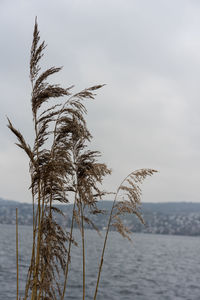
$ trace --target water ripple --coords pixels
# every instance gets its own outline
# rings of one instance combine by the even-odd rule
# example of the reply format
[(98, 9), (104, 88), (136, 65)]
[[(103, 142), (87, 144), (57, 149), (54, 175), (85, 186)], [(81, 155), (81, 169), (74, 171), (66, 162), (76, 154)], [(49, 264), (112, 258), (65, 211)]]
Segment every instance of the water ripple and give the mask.
[[(200, 245), (200, 239), (192, 237), (135, 234), (133, 238), (134, 244), (122, 239), (117, 233), (112, 232), (109, 236), (108, 245), (105, 254), (103, 269), (101, 277), (99, 292), (97, 299), (122, 300), (200, 300), (200, 257), (199, 253)], [(16, 278), (15, 265), (15, 230), (14, 226), (6, 225), (0, 225), (0, 294), (2, 299), (10, 300), (15, 299), (16, 286), (15, 282)], [(86, 230), (86, 271), (87, 275), (86, 280), (86, 300), (94, 299), (93, 298), (101, 249), (103, 240), (98, 237), (94, 231)], [(82, 299), (81, 295), (82, 289), (81, 266), (81, 248), (73, 248), (72, 262), (70, 269), (70, 276), (69, 285), (67, 291), (66, 299)], [(20, 290), (22, 294), (25, 283), (27, 269), (30, 258), (31, 248), (31, 227), (19, 226), (20, 266)], [(77, 239), (81, 239), (77, 230), (76, 232)]]

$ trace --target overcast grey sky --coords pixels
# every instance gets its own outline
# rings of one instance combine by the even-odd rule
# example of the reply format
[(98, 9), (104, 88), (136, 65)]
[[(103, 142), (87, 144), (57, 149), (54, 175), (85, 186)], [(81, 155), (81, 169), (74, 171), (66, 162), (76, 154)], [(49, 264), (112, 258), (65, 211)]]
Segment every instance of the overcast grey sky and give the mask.
[(143, 184), (143, 202), (186, 201), (199, 202), (200, 154), (200, 1), (188, 0), (76, 0), (41, 1), (37, 0), (0, 0), (0, 87), (1, 91), (0, 114), (0, 197), (25, 202), (31, 201), (31, 196), (28, 190), (29, 183), (28, 162), (24, 153), (14, 145), (15, 139), (6, 126), (6, 114), (10, 118), (15, 126), (20, 129), (31, 145), (32, 138), (32, 119), (30, 103), (29, 62), (29, 53), (35, 16), (37, 15), (41, 37), (48, 45), (43, 62), (44, 66), (64, 66), (62, 72), (54, 77), (54, 81), (60, 83), (66, 87), (74, 83), (77, 90), (97, 84), (107, 83), (105, 87), (99, 91), (95, 101), (88, 104), (88, 125), (94, 137), (92, 148), (102, 151), (102, 158), (114, 172), (105, 182), (105, 188), (115, 190), (120, 181), (132, 170), (145, 167), (156, 169), (160, 171)]

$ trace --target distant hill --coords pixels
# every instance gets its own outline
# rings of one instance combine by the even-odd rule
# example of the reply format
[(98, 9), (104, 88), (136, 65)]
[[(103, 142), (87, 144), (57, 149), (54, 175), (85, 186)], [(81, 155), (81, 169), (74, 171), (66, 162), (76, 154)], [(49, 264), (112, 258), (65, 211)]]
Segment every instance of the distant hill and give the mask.
[(143, 202), (142, 207), (145, 212), (149, 211), (151, 212), (155, 212), (165, 214), (184, 213), (188, 213), (199, 212), (200, 214), (200, 203), (186, 202), (168, 202), (166, 203), (144, 203)]
[(7, 205), (5, 206), (10, 205), (18, 205), (19, 203), (19, 202), (11, 200), (7, 200), (2, 198), (0, 198), (0, 206), (3, 205)]
[[(173, 203), (170, 202), (166, 203), (143, 203), (141, 207), (141, 212), (144, 218), (146, 225), (142, 225), (135, 216), (124, 216), (123, 219), (124, 223), (134, 232), (140, 232), (160, 234), (170, 234), (187, 235), (200, 236), (200, 203), (181, 202)], [(32, 205), (30, 204), (7, 200), (0, 198), (0, 224), (15, 224), (15, 208), (18, 207), (18, 219), (20, 224), (32, 225)], [(64, 211), (65, 218), (58, 216), (58, 222), (62, 223), (67, 227), (71, 225), (72, 204), (58, 206)], [(91, 215), (90, 217), (100, 230), (107, 226), (108, 213), (101, 215)], [(100, 201), (98, 205), (100, 209), (105, 210), (109, 212), (112, 206), (112, 201)], [(87, 228), (90, 225), (86, 225)]]
[[(169, 214), (177, 212), (178, 213), (185, 213), (200, 212), (200, 201), (199, 203), (189, 202), (167, 202), (161, 203), (163, 202), (155, 203), (147, 202), (143, 202), (141, 206), (141, 207), (144, 212), (157, 212), (165, 214)], [(25, 205), (25, 206), (29, 205), (33, 205), (29, 203), (26, 203), (0, 198), (0, 206), (11, 206), (16, 205), (18, 206), (16, 207)], [(99, 208), (104, 209), (111, 209), (112, 205), (112, 201), (108, 201), (104, 200), (105, 201), (99, 201), (98, 204)], [(61, 205), (62, 207), (67, 206), (65, 205)], [(70, 203), (68, 207), (72, 206)]]

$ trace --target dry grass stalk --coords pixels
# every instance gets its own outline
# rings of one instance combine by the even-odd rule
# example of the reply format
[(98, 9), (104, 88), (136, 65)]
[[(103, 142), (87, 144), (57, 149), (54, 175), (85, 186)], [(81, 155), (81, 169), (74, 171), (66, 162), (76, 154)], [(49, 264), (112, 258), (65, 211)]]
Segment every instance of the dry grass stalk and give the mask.
[[(120, 216), (124, 214), (135, 214), (143, 224), (144, 221), (140, 212), (141, 198), (142, 193), (139, 185), (140, 185), (147, 176), (149, 176), (158, 171), (151, 169), (141, 169), (132, 172), (122, 181), (117, 190), (115, 196), (112, 207), (110, 213), (104, 241), (100, 262), (95, 290), (94, 296), (94, 300), (96, 300), (97, 295), (99, 286), (101, 272), (102, 270), (103, 262), (109, 231), (112, 225), (116, 230), (116, 231), (129, 240), (131, 240), (130, 235), (131, 232), (129, 230), (123, 223)], [(123, 200), (118, 202), (117, 200), (119, 196), (123, 196)], [(122, 192), (122, 195), (119, 193)]]
[(18, 210), (16, 207), (16, 268), (17, 272), (16, 287), (17, 287), (16, 298), (18, 300), (19, 298), (19, 270), (18, 255)]
[[(31, 257), (23, 300), (55, 300), (59, 299), (64, 300), (67, 284), (72, 245), (76, 245), (73, 235), (74, 224), (76, 223), (80, 229), (82, 240), (82, 264), (83, 286), (82, 298), (85, 299), (85, 233), (85, 222), (98, 231), (95, 225), (85, 213), (86, 209), (92, 214), (103, 213), (97, 206), (98, 200), (107, 194), (101, 190), (102, 178), (112, 173), (105, 164), (97, 162), (101, 153), (97, 151), (91, 151), (88, 147), (92, 137), (87, 127), (85, 116), (87, 112), (84, 103), (85, 99), (94, 100), (96, 91), (104, 85), (97, 85), (72, 94), (72, 86), (63, 88), (56, 84), (49, 84), (47, 80), (50, 76), (59, 72), (61, 68), (52, 67), (42, 72), (39, 64), (46, 46), (44, 42), (40, 43), (40, 36), (36, 18), (31, 49), (30, 66), (30, 79), (32, 88), (31, 101), (35, 137), (32, 147), (28, 144), (20, 131), (16, 129), (8, 118), (8, 126), (17, 138), (17, 146), (24, 150), (30, 161), (30, 169), (33, 215), (33, 240)], [(139, 209), (141, 192), (139, 185), (147, 176), (151, 176), (156, 170), (144, 169), (130, 173), (123, 181), (117, 190), (110, 215), (103, 247), (94, 298), (96, 299), (105, 250), (109, 231), (112, 226), (123, 236), (129, 238), (129, 230), (124, 225), (120, 217), (123, 213), (134, 214), (143, 222)], [(55, 205), (59, 203), (68, 203), (73, 196), (74, 202), (71, 228), (69, 233), (56, 222), (56, 214), (62, 215), (62, 211)], [(49, 100), (53, 98), (61, 98), (66, 97), (63, 102), (52, 105)], [(117, 198), (122, 191), (126, 198), (117, 202)], [(62, 287), (60, 279), (60, 272), (64, 277), (64, 286)], [(44, 104), (48, 104), (48, 108), (44, 109)]]
[[(35, 136), (33, 146), (28, 145), (20, 131), (16, 129), (8, 118), (8, 126), (18, 139), (17, 145), (24, 150), (30, 161), (31, 188), (33, 201), (33, 244), (30, 265), (28, 272), (24, 298), (33, 300), (42, 299), (57, 299), (58, 295), (64, 297), (66, 282), (63, 292), (59, 280), (59, 273), (63, 271), (67, 283), (68, 268), (70, 261), (71, 244), (75, 244), (73, 237), (73, 222), (81, 223), (81, 229), (83, 254), (85, 253), (84, 246), (84, 222), (91, 222), (84, 214), (85, 208), (89, 207), (91, 211), (97, 210), (96, 202), (104, 193), (98, 187), (105, 175), (110, 174), (110, 170), (103, 164), (98, 163), (99, 152), (88, 150), (88, 144), (92, 137), (87, 128), (84, 116), (87, 112), (83, 102), (87, 99), (95, 99), (95, 91), (104, 85), (97, 85), (73, 94), (71, 92), (72, 87), (63, 88), (56, 84), (49, 84), (47, 80), (49, 76), (58, 72), (62, 69), (53, 67), (41, 72), (39, 64), (46, 46), (44, 42), (40, 43), (40, 36), (36, 19), (34, 29), (30, 63), (30, 77), (32, 88), (32, 95), (31, 99)], [(74, 210), (71, 231), (67, 233), (56, 221), (55, 215), (63, 213), (53, 204), (60, 203), (69, 203), (69, 194), (74, 194)], [(63, 103), (51, 105), (46, 109), (42, 107), (53, 98), (59, 98), (64, 96), (68, 98)], [(83, 258), (83, 300), (85, 296), (85, 258)]]

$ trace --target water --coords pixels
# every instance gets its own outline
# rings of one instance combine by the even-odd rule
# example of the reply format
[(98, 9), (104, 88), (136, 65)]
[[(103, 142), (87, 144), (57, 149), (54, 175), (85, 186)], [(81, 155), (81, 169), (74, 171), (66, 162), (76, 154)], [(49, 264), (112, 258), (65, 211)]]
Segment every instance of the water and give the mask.
[[(97, 299), (122, 300), (200, 300), (200, 238), (196, 237), (138, 234), (133, 235), (133, 244), (121, 238), (116, 232), (111, 232), (109, 236), (108, 247), (106, 250), (99, 292)], [(7, 300), (16, 299), (15, 242), (15, 227), (11, 225), (0, 225), (0, 299), (5, 299)], [(87, 229), (86, 234), (87, 241), (86, 246), (87, 259), (86, 262), (87, 284), (86, 297), (87, 300), (93, 299), (94, 289), (98, 264), (97, 261), (102, 245), (102, 239), (93, 231)], [(31, 227), (19, 226), (19, 238), (20, 254), (19, 258), (20, 268), (20, 289), (23, 293), (23, 287), (25, 283), (27, 268), (30, 259), (31, 239)], [(68, 292), (65, 299), (82, 299), (81, 294), (82, 289), (81, 280), (81, 269), (80, 248), (74, 248), (72, 263), (70, 270), (70, 278)], [(76, 231), (77, 240), (79, 237), (78, 231)]]

